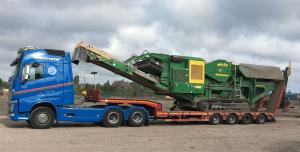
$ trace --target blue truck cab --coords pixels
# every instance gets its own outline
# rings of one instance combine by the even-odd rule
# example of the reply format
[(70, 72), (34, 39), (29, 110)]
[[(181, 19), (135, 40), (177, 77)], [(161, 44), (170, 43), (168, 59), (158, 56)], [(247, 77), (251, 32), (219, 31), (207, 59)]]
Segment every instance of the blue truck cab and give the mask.
[(139, 121), (133, 122), (134, 126), (142, 126), (147, 120), (147, 110), (142, 107), (134, 106), (104, 105), (99, 105), (87, 107), (78, 107), (74, 106), (74, 92), (72, 68), (70, 53), (61, 50), (45, 49), (41, 49), (34, 47), (23, 47), (25, 48), (19, 49), (17, 57), (11, 64), (15, 69), (13, 74), (9, 80), (10, 84), (9, 101), (8, 110), (10, 119), (16, 121), (25, 120), (34, 128), (49, 128), (56, 122), (64, 121), (83, 122), (101, 122), (108, 127), (116, 127), (129, 120), (130, 120), (132, 113), (140, 112), (141, 117)]

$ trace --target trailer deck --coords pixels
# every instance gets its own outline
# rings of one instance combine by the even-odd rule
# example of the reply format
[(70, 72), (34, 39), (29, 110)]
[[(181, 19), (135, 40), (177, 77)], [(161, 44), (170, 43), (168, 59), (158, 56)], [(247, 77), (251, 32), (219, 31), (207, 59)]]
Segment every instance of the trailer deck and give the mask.
[[(150, 115), (152, 115), (154, 119), (160, 119), (165, 121), (184, 122), (190, 122), (194, 121), (205, 122), (211, 121), (213, 117), (217, 115), (221, 117), (221, 121), (225, 121), (228, 120), (229, 116), (234, 115), (237, 119), (238, 121), (242, 121), (245, 116), (246, 115), (250, 115), (252, 118), (251, 122), (255, 122), (252, 120), (256, 120), (259, 116), (263, 115), (265, 116), (267, 121), (273, 121), (274, 119), (274, 112), (258, 111), (204, 111), (164, 111), (161, 103), (149, 100), (141, 99), (130, 99), (116, 98), (112, 98), (110, 99), (99, 99), (98, 103), (114, 104), (126, 106), (141, 106), (149, 110)], [(281, 95), (279, 98), (276, 102), (280, 102)]]

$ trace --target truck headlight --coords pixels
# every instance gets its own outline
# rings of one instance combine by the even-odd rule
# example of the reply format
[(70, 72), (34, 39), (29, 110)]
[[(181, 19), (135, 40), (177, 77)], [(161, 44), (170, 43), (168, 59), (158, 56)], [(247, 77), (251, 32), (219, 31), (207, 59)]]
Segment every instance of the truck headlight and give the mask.
[(14, 116), (14, 109), (15, 103), (18, 101), (9, 101), (7, 109), (8, 115), (9, 116)]
[(10, 107), (10, 112), (13, 113), (14, 107), (14, 103), (12, 103)]

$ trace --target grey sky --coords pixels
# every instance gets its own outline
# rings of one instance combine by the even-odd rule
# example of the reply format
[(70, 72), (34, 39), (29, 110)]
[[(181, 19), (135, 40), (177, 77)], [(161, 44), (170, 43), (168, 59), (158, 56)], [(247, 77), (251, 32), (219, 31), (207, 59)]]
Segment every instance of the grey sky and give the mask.
[[(76, 43), (83, 40), (106, 50), (120, 59), (125, 59), (134, 54), (139, 54), (146, 50), (162, 53), (195, 56), (201, 57), (209, 61), (215, 59), (226, 59), (235, 63), (248, 63), (279, 66), (283, 69), (291, 59), (293, 67), (293, 74), (290, 80), (289, 89), (299, 92), (300, 72), (300, 0), (253, 0), (249, 1), (239, 0), (124, 0), (101, 0), (87, 0), (83, 1), (77, 0), (41, 0), (37, 1), (29, 0), (2, 0), (0, 7), (0, 66), (1, 70), (0, 77), (7, 79), (10, 74), (9, 64), (16, 55), (17, 49), (25, 45), (37, 45), (42, 48), (65, 49), (71, 51)], [(76, 67), (75, 72), (91, 77), (88, 73), (93, 70), (102, 73), (95, 79), (102, 82), (110, 79), (123, 79), (105, 70), (100, 70), (96, 66), (81, 66), (82, 72)]]

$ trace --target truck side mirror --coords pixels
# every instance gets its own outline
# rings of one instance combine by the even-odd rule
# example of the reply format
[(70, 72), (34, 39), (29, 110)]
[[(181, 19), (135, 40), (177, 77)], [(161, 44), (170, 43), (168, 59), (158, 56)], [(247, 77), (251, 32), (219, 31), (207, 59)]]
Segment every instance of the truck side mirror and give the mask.
[(23, 76), (22, 80), (25, 81), (29, 80), (29, 79), (30, 65), (25, 65), (24, 69)]

